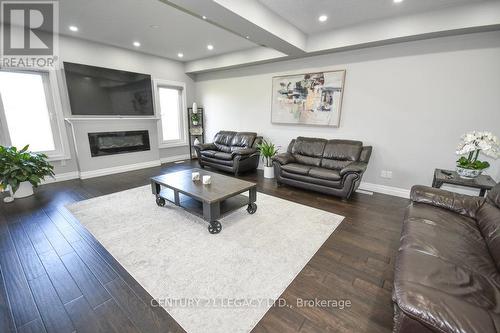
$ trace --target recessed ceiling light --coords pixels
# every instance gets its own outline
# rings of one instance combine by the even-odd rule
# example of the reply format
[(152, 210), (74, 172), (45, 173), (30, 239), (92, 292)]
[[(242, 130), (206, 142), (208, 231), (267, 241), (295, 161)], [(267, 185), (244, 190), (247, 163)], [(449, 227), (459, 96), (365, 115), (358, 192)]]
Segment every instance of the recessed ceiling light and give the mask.
[(183, 56), (183, 53), (179, 52), (181, 53), (179, 53), (176, 55), (180, 58), (183, 58), (184, 54)]
[(250, 35), (249, 37), (248, 35), (244, 38), (249, 39), (250, 39)]
[(159, 25), (153, 24), (149, 26), (150, 28), (154, 29), (158, 29), (159, 27)]
[(324, 22), (327, 21), (328, 17), (327, 15), (320, 15), (318, 18), (318, 19), (320, 22)]
[(75, 32), (77, 32), (79, 30), (77, 26), (71, 25), (70, 27), (69, 25), (69, 30)]
[(403, 2), (403, 0), (393, 0), (394, 3), (399, 3)]
[(207, 18), (204, 14), (202, 17), (203, 20), (206, 20)]
[(133, 44), (135, 47), (140, 47), (141, 45), (141, 43), (137, 41), (134, 41)]
[(214, 48), (214, 46), (210, 44), (208, 44), (207, 47), (208, 50), (213, 50)]

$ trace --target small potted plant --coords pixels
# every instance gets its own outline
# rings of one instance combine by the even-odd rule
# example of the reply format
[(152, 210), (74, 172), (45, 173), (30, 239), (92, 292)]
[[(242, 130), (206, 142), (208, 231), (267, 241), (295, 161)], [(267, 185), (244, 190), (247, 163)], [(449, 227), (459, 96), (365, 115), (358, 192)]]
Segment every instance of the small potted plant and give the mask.
[[(33, 187), (37, 187), (46, 176), (54, 177), (53, 166), (47, 160), (47, 155), (40, 153), (36, 153), (28, 151), (29, 145), (27, 145), (19, 151), (16, 147), (8, 147), (0, 146), (0, 183), (1, 187), (5, 188), (9, 187), (13, 198), (21, 198), (29, 196), (33, 194)], [(12, 201), (12, 197), (8, 200), (3, 200), (7, 202)]]
[(264, 163), (264, 177), (270, 179), (274, 178), (274, 170), (272, 162), (272, 157), (276, 155), (278, 151), (278, 147), (277, 149), (274, 144), (265, 140), (264, 140), (257, 146), (258, 150), (259, 148), (260, 154)]
[(199, 114), (195, 113), (194, 112), (191, 116), (191, 120), (193, 125), (196, 126), (199, 124), (200, 118)]
[(463, 178), (476, 178), (486, 169), (491, 165), (486, 161), (480, 161), (478, 158), (480, 153), (496, 159), (499, 155), (500, 145), (499, 139), (490, 132), (479, 132), (473, 131), (463, 135), (460, 143), (456, 151), (457, 155), (462, 155), (457, 161), (456, 171)]

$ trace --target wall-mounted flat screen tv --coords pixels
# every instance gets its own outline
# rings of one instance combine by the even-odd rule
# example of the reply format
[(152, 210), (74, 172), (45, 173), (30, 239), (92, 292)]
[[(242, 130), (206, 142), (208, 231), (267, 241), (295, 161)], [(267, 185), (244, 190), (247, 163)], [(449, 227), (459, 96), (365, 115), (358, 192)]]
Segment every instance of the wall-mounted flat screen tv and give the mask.
[(150, 116), (154, 115), (152, 91), (151, 79), (150, 75), (117, 70), (79, 64), (64, 62), (64, 68), (72, 115), (87, 116)]

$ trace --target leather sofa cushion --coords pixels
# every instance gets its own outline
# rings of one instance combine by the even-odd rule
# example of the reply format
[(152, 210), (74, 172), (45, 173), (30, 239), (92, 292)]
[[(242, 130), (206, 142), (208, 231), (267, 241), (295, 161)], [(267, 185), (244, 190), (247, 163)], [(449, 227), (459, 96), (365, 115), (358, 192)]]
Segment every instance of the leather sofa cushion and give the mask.
[(217, 147), (218, 150), (225, 152), (231, 152), (231, 148), (230, 146), (233, 139), (236, 134), (236, 132), (230, 131), (221, 131), (216, 134), (214, 139), (214, 143)]
[(207, 157), (214, 157), (215, 155), (218, 151), (210, 150), (203, 150), (202, 152), (201, 150), (201, 155)]
[(327, 140), (324, 139), (314, 138), (298, 137), (295, 142), (292, 148), (292, 155), (298, 163), (303, 164), (315, 166), (319, 166), (321, 162), (321, 158), (326, 144)]
[(324, 168), (316, 167), (312, 167), (309, 171), (308, 175), (315, 178), (324, 179), (334, 181), (339, 180), (342, 178), (338, 170), (332, 170)]
[(232, 160), (232, 155), (231, 153), (221, 152), (216, 152), (214, 157), (217, 159), (226, 160)]
[(436, 257), (430, 257), (420, 252), (407, 252), (399, 255), (396, 269), (397, 283), (394, 290), (395, 300), (399, 308), (411, 317), (423, 322), (428, 327), (432, 327), (431, 332), (447, 332), (460, 333), (464, 332), (485, 333), (498, 333), (496, 328), (500, 323), (500, 317), (498, 313), (498, 286), (490, 280), (471, 270), (458, 266)]
[(327, 140), (323, 139), (316, 138), (298, 137), (295, 141), (294, 145), (292, 149), (292, 153), (307, 156), (320, 158), (323, 154)]
[(296, 162), (304, 165), (315, 166), (320, 166), (321, 162), (321, 158), (318, 158), (306, 156), (298, 154), (292, 154)]
[(257, 133), (251, 132), (238, 132), (233, 138), (230, 145), (232, 146), (232, 150), (240, 149), (244, 148), (248, 148), (252, 147), (254, 141), (257, 135)]
[(339, 188), (339, 189), (343, 187), (343, 185), (340, 180), (333, 181), (329, 180), (311, 177), (307, 175), (292, 173), (282, 170), (281, 177), (286, 178), (302, 182), (304, 183), (318, 185), (330, 188)]
[(487, 202), (495, 206), (500, 209), (500, 183), (498, 183), (495, 187), (488, 192), (487, 198)]
[(495, 262), (497, 268), (500, 270), (500, 184), (497, 184), (488, 194), (487, 199), (485, 204), (483, 204), (476, 214), (476, 218), (478, 226), (487, 244), (489, 251)]
[(206, 157), (202, 156), (202, 159), (203, 161), (215, 164), (227, 166), (233, 166), (234, 164), (234, 160), (224, 160), (210, 157)]
[(291, 173), (299, 174), (304, 175), (308, 175), (308, 173), (311, 168), (310, 166), (302, 165), (304, 164), (294, 163), (288, 163), (290, 164), (283, 165), (282, 168), (284, 170)]
[(320, 163), (321, 167), (333, 170), (339, 171), (346, 167), (352, 163), (354, 163), (352, 161), (342, 160), (329, 159), (323, 158)]
[(348, 165), (353, 162), (359, 160), (363, 147), (362, 142), (358, 141), (346, 140), (328, 140), (328, 142), (326, 143), (321, 164), (322, 167), (331, 169), (340, 170)]
[[(458, 266), (462, 266), (486, 276), (497, 276), (500, 287), (500, 276), (492, 259), (489, 254), (487, 246), (475, 220), (448, 210), (421, 203), (414, 203), (407, 209), (407, 218), (405, 222), (401, 238), (400, 251), (405, 250), (417, 251), (430, 256), (435, 257)], [(443, 272), (445, 279), (453, 278), (447, 272)]]
[(500, 321), (500, 277), (475, 220), (448, 210), (421, 203), (413, 203), (407, 210), (396, 264), (393, 297), (399, 308), (411, 317), (433, 327), (432, 331), (447, 332), (497, 332), (495, 327)]

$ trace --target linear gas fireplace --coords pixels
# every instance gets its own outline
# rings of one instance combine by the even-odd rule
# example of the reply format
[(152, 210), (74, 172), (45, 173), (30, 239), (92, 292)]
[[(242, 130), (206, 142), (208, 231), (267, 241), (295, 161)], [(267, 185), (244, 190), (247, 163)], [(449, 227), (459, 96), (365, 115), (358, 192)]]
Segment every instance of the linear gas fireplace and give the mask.
[(133, 152), (150, 150), (150, 144), (148, 130), (142, 130), (140, 131), (130, 131), (110, 132), (88, 133), (91, 153), (92, 157), (108, 155), (128, 153)]

